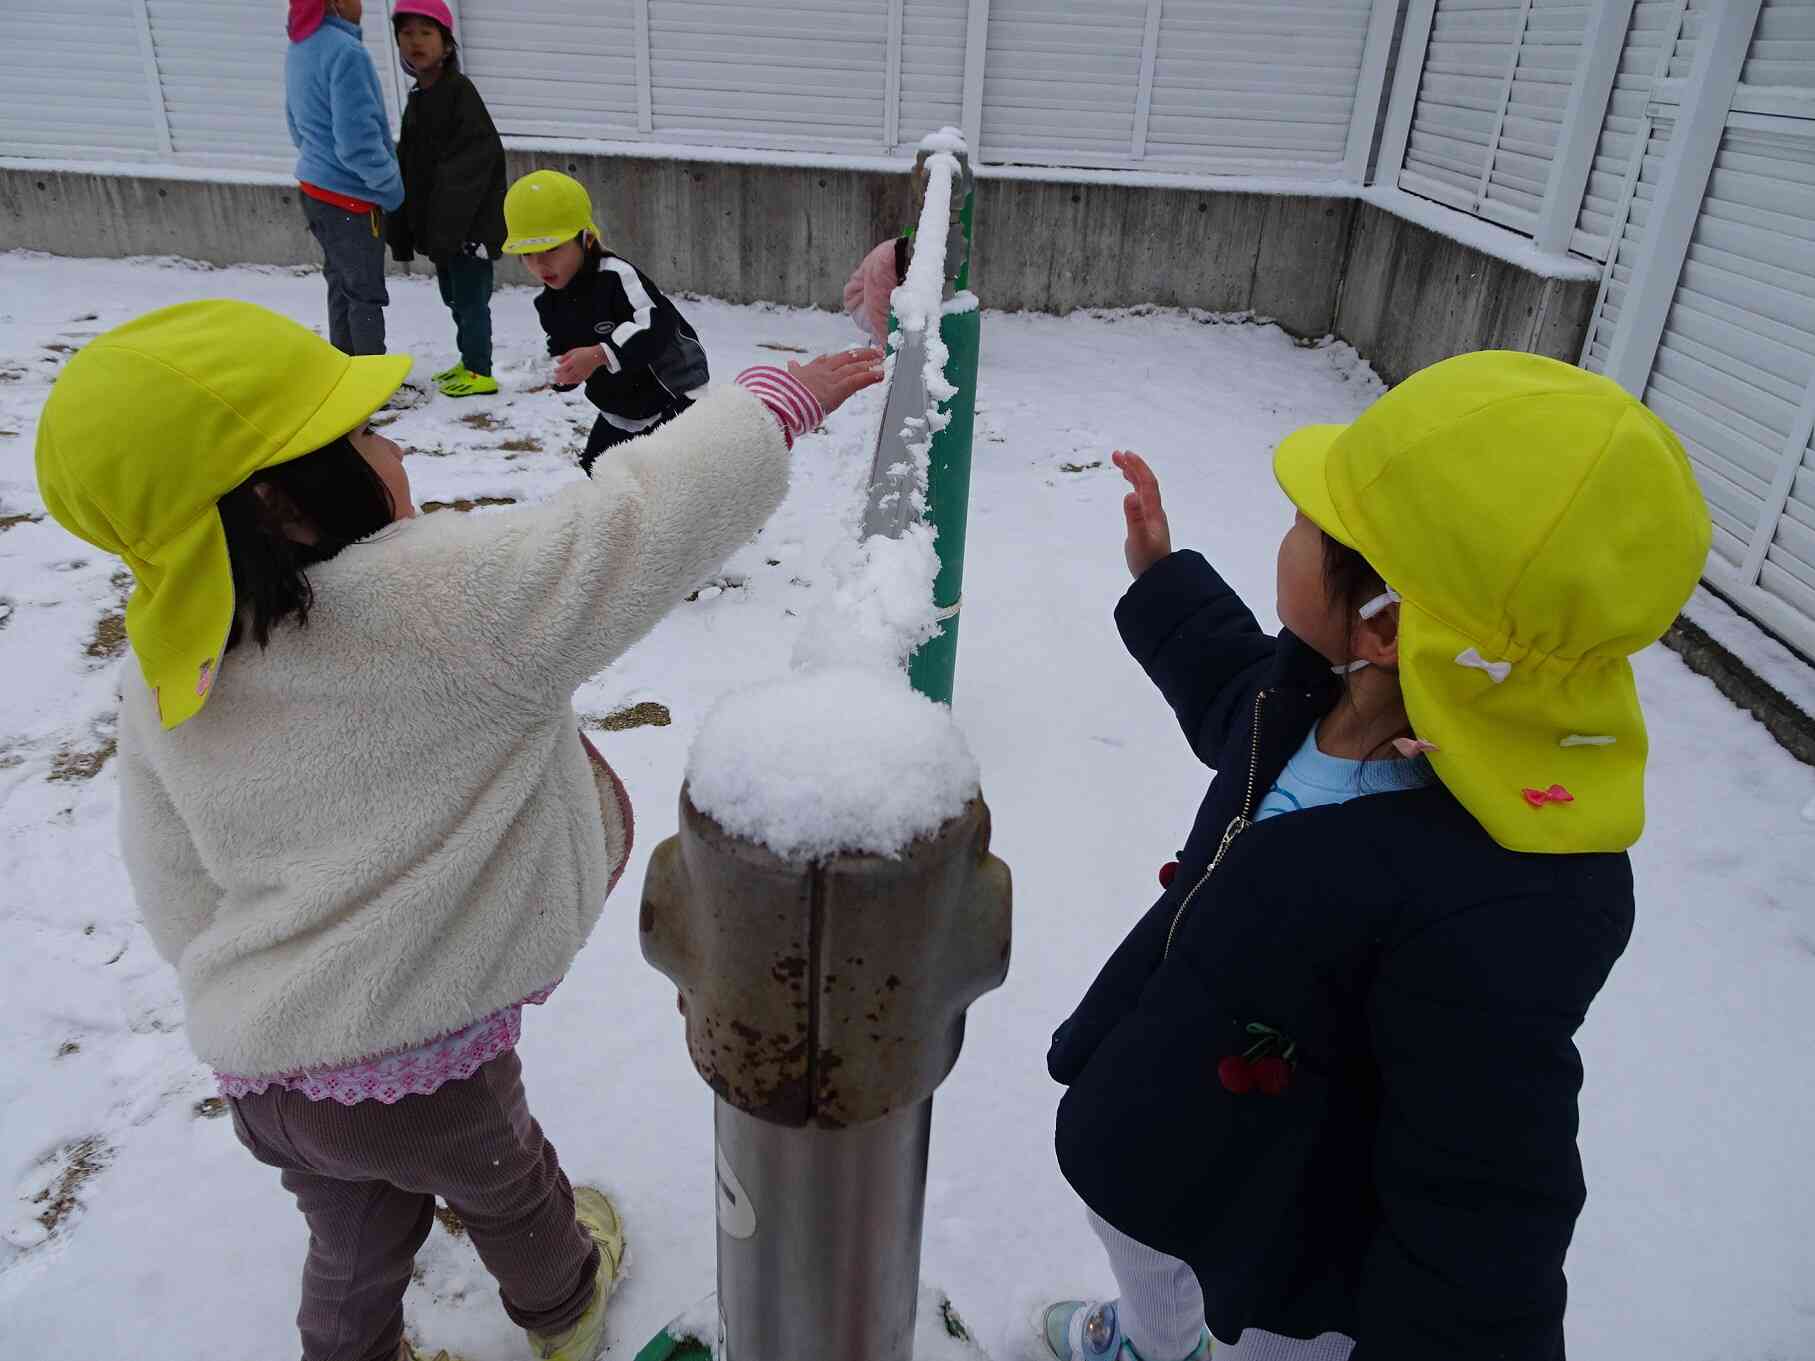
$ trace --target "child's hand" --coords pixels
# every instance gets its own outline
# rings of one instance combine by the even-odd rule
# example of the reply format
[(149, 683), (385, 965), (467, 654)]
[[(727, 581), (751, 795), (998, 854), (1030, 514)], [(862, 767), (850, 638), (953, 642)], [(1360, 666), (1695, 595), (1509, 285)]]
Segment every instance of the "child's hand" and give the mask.
[(605, 363), (605, 353), (599, 345), (589, 345), (570, 350), (560, 357), (555, 367), (554, 383), (558, 385), (577, 386), (586, 382), (597, 368)]
[(1138, 579), (1148, 568), (1172, 553), (1169, 526), (1162, 503), (1158, 480), (1141, 455), (1130, 451), (1116, 451), (1112, 457), (1113, 464), (1121, 470), (1132, 490), (1125, 496), (1123, 506), (1127, 532), (1124, 555), (1132, 575)]
[(865, 348), (820, 356), (805, 364), (789, 360), (788, 371), (814, 394), (825, 414), (830, 414), (857, 392), (881, 380), (883, 373), (881, 349)]

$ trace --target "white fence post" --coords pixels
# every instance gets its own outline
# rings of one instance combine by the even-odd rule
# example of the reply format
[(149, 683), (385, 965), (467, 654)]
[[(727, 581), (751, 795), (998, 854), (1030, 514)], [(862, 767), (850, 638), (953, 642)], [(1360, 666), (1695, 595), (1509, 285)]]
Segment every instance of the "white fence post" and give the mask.
[(967, 38), (964, 71), (962, 130), (975, 159), (981, 161), (983, 148), (981, 136), (982, 108), (990, 0), (969, 0)]
[(1380, 149), (1380, 160), (1375, 182), (1396, 187), (1405, 157), (1432, 27), (1437, 0), (1411, 0), (1406, 19), (1395, 78)]
[(1642, 398), (1670, 307), (1750, 43), (1763, 0), (1731, 0), (1713, 14), (1698, 43), (1697, 54), (1659, 181), (1607, 360), (1606, 375)]
[(883, 142), (885, 151), (893, 152), (900, 142), (899, 123), (901, 97), (904, 0), (890, 0), (888, 16), (884, 104)]
[(646, 134), (653, 131), (652, 69), (649, 11), (649, 0), (633, 0), (634, 38), (635, 51), (639, 130)]
[(134, 0), (133, 11), (146, 74), (147, 90), (160, 150), (167, 157), (175, 153), (162, 91), (161, 77), (155, 53), (155, 45), (149, 21), (147, 0)]
[(1778, 465), (1771, 489), (1762, 503), (1744, 561), (1738, 571), (1740, 581), (1747, 586), (1758, 585), (1766, 557), (1810, 444), (1811, 435), (1815, 430), (1815, 377), (1811, 377), (1796, 420), (1793, 424)]
[(1131, 152), (1135, 160), (1144, 159), (1151, 110), (1153, 82), (1161, 17), (1162, 0), (1148, 0)]
[(1374, 0), (1362, 57), (1344, 160), (1344, 178), (1358, 184), (1365, 183), (1375, 131), (1379, 123), (1382, 97), (1398, 10), (1397, 0)]
[(1636, 0), (1605, 0), (1591, 10), (1582, 59), (1565, 109), (1560, 144), (1553, 159), (1534, 233), (1534, 244), (1540, 251), (1561, 253), (1567, 249), (1580, 211)]
[(1475, 189), (1473, 204), (1469, 211), (1477, 213), (1486, 201), (1500, 142), (1509, 111), (1511, 94), (1516, 81), (1522, 54), (1524, 39), (1529, 27), (1533, 0), (1522, 0), (1519, 25), (1501, 90), (1495, 123), (1487, 145), (1483, 168)]

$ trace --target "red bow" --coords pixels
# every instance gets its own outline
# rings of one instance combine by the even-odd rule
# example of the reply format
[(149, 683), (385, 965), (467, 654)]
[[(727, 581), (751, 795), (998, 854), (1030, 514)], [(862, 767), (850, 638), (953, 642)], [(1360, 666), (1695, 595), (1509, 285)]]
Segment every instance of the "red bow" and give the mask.
[(1527, 803), (1534, 808), (1541, 808), (1548, 804), (1556, 803), (1560, 804), (1574, 802), (1574, 796), (1560, 784), (1554, 784), (1546, 790), (1527, 788), (1523, 790), (1523, 796)]

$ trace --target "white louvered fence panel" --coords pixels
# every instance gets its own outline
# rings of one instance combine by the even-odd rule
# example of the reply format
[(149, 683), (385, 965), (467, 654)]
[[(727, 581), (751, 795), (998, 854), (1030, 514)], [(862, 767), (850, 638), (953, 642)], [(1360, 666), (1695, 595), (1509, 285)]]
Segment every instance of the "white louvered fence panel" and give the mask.
[(1534, 228), (1559, 143), (1563, 121), (1580, 67), (1590, 4), (1535, 0), (1522, 35), (1506, 107), (1493, 148), (1492, 163), (1476, 209), (1483, 216), (1528, 234)]
[(1526, 15), (1522, 0), (1438, 0), (1419, 83), (1410, 135), (1399, 180), (1400, 188), (1472, 213), (1503, 102), (1507, 73), (1516, 59)]
[(1700, 39), (1708, 27), (1711, 17), (1724, 0), (1688, 0), (1679, 37), (1674, 45), (1669, 65), (1669, 79), (1680, 80), (1687, 78), (1692, 69)]
[(1131, 158), (1147, 8), (1145, 0), (1102, 0), (1085, 6), (1060, 0), (990, 0), (980, 140), (982, 157), (987, 160), (1061, 164), (1075, 160)]
[(1715, 520), (1713, 579), (1728, 585), (1760, 533), (1769, 543), (1756, 589), (1805, 621), (1807, 637), (1815, 637), (1815, 502), (1807, 475), (1779, 511), (1773, 492), (1788, 463), (1803, 463), (1810, 435), (1802, 417), (1815, 375), (1815, 134), (1791, 135), (1730, 126), (1721, 143), (1647, 386), (1645, 401), (1678, 432), (1690, 454)]
[(634, 136), (639, 125), (634, 19), (631, 0), (589, 0), (582, 6), (563, 0), (462, 0), (459, 17), (463, 68), (479, 88), (500, 133), (602, 139)]
[(1168, 167), (1266, 168), (1270, 173), (1332, 175), (1340, 171), (1346, 148), (1372, 7), (1370, 0), (1305, 0), (1287, 5), (1255, 0), (1165, 0), (1160, 14), (1145, 161)]
[(1535, 224), (1559, 142), (1572, 88), (1579, 76), (1589, 5), (1581, 0), (1438, 0), (1399, 182), (1402, 189), (1528, 233)]
[(1753, 41), (1742, 69), (1741, 84), (1749, 89), (1815, 92), (1815, 0), (1765, 0), (1755, 29)]
[(161, 151), (136, 20), (129, 0), (6, 0), (0, 7), (0, 153), (42, 157), (147, 158)]
[(926, 133), (948, 126), (960, 126), (963, 116), (964, 71), (969, 7), (967, 0), (903, 0), (900, 95), (898, 124), (900, 148), (910, 153)]
[(286, 126), (284, 68), (288, 44), (284, 14), (277, 8), (246, 4), (241, 0), (147, 0), (147, 9), (174, 153), (180, 156), (265, 158), (288, 163), (296, 156)]
[(886, 0), (792, 0), (784, 5), (752, 5), (740, 0), (649, 0), (652, 94), (655, 136), (736, 146), (773, 146), (880, 151), (883, 143), (888, 11)]
[(1595, 372), (1604, 372), (1606, 359), (1620, 322), (1621, 311), (1632, 276), (1633, 266), (1639, 252), (1655, 203), (1655, 195), (1675, 124), (1667, 119), (1644, 124), (1649, 129), (1642, 158), (1611, 218), (1611, 229), (1618, 234), (1618, 249), (1605, 276), (1582, 359), (1583, 366)]
[(1647, 141), (1647, 110), (1655, 83), (1665, 75), (1683, 10), (1681, 0), (1641, 0), (1634, 8), (1623, 45), (1612, 91), (1599, 133), (1590, 173), (1570, 244), (1573, 250), (1598, 260), (1606, 260), (1634, 159)]

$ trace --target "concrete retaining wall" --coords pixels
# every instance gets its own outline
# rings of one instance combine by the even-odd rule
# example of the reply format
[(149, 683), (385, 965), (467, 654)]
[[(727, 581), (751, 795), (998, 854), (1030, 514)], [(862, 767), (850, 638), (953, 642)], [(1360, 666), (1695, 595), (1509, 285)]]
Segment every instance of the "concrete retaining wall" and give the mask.
[(1577, 361), (1599, 288), (1595, 281), (1544, 278), (1366, 202), (1358, 204), (1333, 330), (1366, 357), (1389, 384), (1443, 358), (1474, 349), (1505, 348)]
[[(1594, 299), (1593, 284), (1547, 280), (1348, 196), (1239, 193), (987, 177), (979, 182), (976, 276), (991, 308), (1056, 312), (1147, 303), (1266, 315), (1300, 336), (1336, 333), (1354, 344), (1390, 382), (1451, 353), (1491, 345), (1576, 358)], [(589, 185), (608, 242), (670, 288), (723, 298), (836, 308), (854, 262), (911, 216), (910, 184), (905, 173), (512, 151), (511, 175), (546, 166), (575, 174)], [(292, 186), (0, 168), (0, 246), (75, 256), (175, 255), (215, 264), (313, 264), (319, 260)]]

